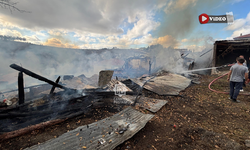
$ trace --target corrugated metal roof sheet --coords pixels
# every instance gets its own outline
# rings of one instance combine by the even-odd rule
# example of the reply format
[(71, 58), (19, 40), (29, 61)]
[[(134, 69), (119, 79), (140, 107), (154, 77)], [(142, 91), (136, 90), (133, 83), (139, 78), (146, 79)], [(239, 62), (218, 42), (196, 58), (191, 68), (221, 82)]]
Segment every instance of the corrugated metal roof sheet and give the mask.
[[(150, 111), (155, 113), (156, 112), (162, 108), (168, 101), (166, 100), (155, 99), (147, 97), (141, 96), (137, 98), (140, 100), (138, 100), (136, 105), (140, 107), (144, 108)], [(136, 96), (126, 95), (124, 95), (120, 97), (119, 96), (115, 96), (114, 99), (114, 103), (119, 104), (126, 104), (130, 105), (134, 103)]]
[(139, 101), (138, 102), (138, 106), (142, 107), (150, 111), (155, 113), (156, 112), (160, 110), (168, 101), (166, 100), (155, 99), (146, 97), (140, 97)]
[[(180, 91), (184, 90), (186, 88), (190, 85), (191, 81), (191, 80), (187, 78), (180, 75), (169, 73), (168, 75), (160, 76), (156, 77), (145, 84), (143, 88), (147, 89), (147, 90), (151, 91), (160, 95), (178, 95)], [(131, 79), (132, 81), (141, 86), (142, 86), (144, 82), (138, 79)]]
[(117, 146), (133, 136), (135, 134), (144, 127), (149, 120), (155, 116), (153, 115), (140, 113), (139, 111), (135, 110), (130, 107), (127, 108), (111, 117), (107, 118), (91, 124), (79, 127), (76, 129), (66, 133), (62, 135), (57, 138), (53, 139), (39, 145), (36, 145), (25, 149), (28, 150), (54, 150), (58, 149), (58, 150), (81, 149), (85, 149), (94, 150), (92, 149), (109, 150), (113, 149)]

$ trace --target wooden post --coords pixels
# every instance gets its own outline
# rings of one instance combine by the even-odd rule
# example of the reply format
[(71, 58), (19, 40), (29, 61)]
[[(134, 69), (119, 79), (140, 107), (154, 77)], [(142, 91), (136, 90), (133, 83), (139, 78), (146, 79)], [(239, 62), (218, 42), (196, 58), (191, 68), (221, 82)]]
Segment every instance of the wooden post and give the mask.
[(114, 72), (113, 70), (103, 70), (99, 72), (99, 77), (98, 86), (102, 88), (103, 87), (109, 83), (110, 82)]
[(149, 61), (149, 76), (151, 73), (151, 69), (152, 63), (153, 62)]
[(11, 64), (10, 67), (14, 69), (22, 72), (32, 77), (37, 79), (48, 83), (56, 87), (57, 87), (67, 90), (73, 90), (75, 89), (70, 89), (54, 82), (50, 80), (35, 73), (21, 67), (15, 64)]
[(19, 72), (18, 77), (18, 89), (19, 101), (19, 105), (23, 104), (24, 102), (24, 88), (23, 77), (23, 73), (21, 72)]
[[(54, 94), (53, 93), (56, 87), (54, 84), (53, 87), (51, 89), (50, 94)], [(58, 83), (60, 79), (60, 75), (55, 82), (55, 83), (59, 84)]]

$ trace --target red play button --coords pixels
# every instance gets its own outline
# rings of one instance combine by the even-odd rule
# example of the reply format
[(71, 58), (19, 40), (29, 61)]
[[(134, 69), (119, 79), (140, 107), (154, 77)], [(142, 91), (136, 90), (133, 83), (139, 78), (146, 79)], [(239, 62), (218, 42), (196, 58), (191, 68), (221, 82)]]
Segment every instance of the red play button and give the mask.
[(209, 19), (209, 16), (207, 14), (203, 13), (204, 14), (199, 15), (199, 20), (201, 24), (204, 24), (208, 23)]

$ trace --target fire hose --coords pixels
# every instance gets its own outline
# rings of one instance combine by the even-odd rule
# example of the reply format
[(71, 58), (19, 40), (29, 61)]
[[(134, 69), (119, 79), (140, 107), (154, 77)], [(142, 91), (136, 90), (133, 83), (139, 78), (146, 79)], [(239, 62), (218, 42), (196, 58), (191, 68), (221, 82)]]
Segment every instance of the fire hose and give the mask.
[[(229, 94), (229, 92), (218, 91), (211, 88), (211, 86), (214, 82), (223, 77), (229, 74), (230, 73), (227, 73), (223, 75), (218, 77), (218, 78), (215, 79), (211, 82), (210, 83), (208, 86), (209, 90), (213, 91), (213, 92), (225, 94)], [(249, 93), (240, 93), (240, 95), (250, 95)], [(231, 66), (234, 64), (230, 64), (228, 65), (221, 66), (224, 67)]]

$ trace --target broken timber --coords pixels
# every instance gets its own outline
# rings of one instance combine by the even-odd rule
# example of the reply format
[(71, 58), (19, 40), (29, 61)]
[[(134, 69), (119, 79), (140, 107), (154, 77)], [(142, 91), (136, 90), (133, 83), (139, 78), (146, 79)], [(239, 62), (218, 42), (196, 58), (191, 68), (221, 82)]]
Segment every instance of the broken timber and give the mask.
[(32, 77), (45, 82), (50, 84), (56, 87), (68, 90), (72, 90), (74, 89), (70, 89), (61, 85), (50, 80), (35, 73), (30, 71), (15, 64), (11, 64), (10, 67), (14, 69), (22, 72)]
[[(50, 94), (54, 94), (53, 93), (56, 87), (53, 85), (53, 87), (51, 89)], [(60, 79), (60, 76), (59, 76), (56, 81), (55, 83), (59, 84), (58, 83)]]
[(154, 115), (148, 114), (144, 114), (129, 107), (111, 117), (110, 117), (91, 124), (79, 127), (76, 129), (66, 133), (62, 135), (55, 139), (52, 139), (44, 143), (27, 148), (26, 150), (44, 149), (48, 150), (57, 149), (63, 150), (74, 149), (87, 149), (91, 150), (96, 149), (105, 150), (109, 149), (110, 150), (114, 149), (117, 146), (133, 136), (134, 135), (145, 126), (148, 121), (154, 117)]
[(12, 138), (23, 135), (30, 132), (34, 130), (42, 129), (48, 126), (51, 126), (62, 122), (66, 120), (67, 119), (57, 119), (59, 120), (54, 120), (40, 123), (40, 124), (33, 125), (28, 127), (24, 128), (14, 131), (6, 133), (0, 135), (0, 141), (6, 140)]

